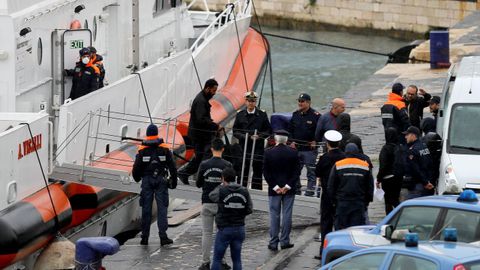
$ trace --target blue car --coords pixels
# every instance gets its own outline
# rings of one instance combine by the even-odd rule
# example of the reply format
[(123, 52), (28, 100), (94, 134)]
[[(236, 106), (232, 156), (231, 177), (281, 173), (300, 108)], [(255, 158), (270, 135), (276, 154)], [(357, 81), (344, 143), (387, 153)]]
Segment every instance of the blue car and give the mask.
[(397, 207), (377, 225), (357, 226), (342, 230), (329, 233), (326, 238), (322, 255), (322, 266), (349, 253), (365, 248), (390, 244), (399, 241), (403, 241), (404, 235), (409, 232), (419, 233), (418, 234), (420, 240), (439, 240), (445, 228), (449, 227), (458, 229), (458, 241), (468, 243), (480, 241), (480, 204), (476, 195), (472, 191), (468, 190), (457, 196), (453, 195), (435, 196), (426, 197), (415, 199), (405, 201)]
[(440, 241), (419, 242), (416, 246), (407, 246), (403, 243), (398, 243), (386, 246), (375, 247), (354, 252), (332, 262), (322, 267), (321, 270), (414, 270), (473, 270), (480, 269), (480, 247), (472, 244)]

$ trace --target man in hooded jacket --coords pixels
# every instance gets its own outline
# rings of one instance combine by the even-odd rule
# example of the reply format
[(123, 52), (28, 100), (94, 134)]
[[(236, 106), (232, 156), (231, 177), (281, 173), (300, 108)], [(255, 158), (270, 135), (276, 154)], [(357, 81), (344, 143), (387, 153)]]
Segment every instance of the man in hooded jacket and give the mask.
[(392, 90), (389, 94), (388, 99), (385, 103), (381, 108), (381, 113), (382, 123), (386, 131), (390, 127), (394, 127), (397, 131), (397, 136), (400, 143), (405, 143), (405, 139), (402, 133), (404, 131), (410, 126), (410, 123), (404, 100), (402, 96), (404, 87), (401, 83), (396, 83), (392, 86)]
[(345, 151), (345, 146), (349, 143), (354, 143), (358, 148), (360, 153), (363, 153), (362, 142), (359, 136), (355, 135), (356, 134), (351, 133), (351, 118), (349, 114), (347, 113), (341, 113), (337, 118), (337, 120), (339, 127), (338, 131), (342, 134), (342, 139), (339, 146), (342, 151)]
[(402, 185), (402, 176), (395, 167), (395, 154), (398, 147), (402, 147), (398, 143), (397, 129), (390, 127), (385, 132), (386, 143), (382, 148), (379, 155), (379, 170), (377, 176), (377, 188), (382, 188), (385, 192), (384, 196), (385, 202), (385, 211), (387, 215), (399, 204), (400, 193)]

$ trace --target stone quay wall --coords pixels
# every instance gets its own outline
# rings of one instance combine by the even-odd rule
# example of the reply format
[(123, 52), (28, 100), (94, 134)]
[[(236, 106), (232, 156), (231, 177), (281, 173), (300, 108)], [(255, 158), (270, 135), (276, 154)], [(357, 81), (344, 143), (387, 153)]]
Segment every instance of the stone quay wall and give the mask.
[[(432, 29), (449, 28), (474, 11), (480, 10), (480, 0), (254, 0), (258, 14), (262, 22), (268, 25), (286, 27), (315, 28), (321, 25), (344, 28), (359, 29), (364, 29), (422, 34)], [(222, 10), (228, 0), (208, 0), (210, 9)], [(198, 5), (204, 1), (197, 1)]]

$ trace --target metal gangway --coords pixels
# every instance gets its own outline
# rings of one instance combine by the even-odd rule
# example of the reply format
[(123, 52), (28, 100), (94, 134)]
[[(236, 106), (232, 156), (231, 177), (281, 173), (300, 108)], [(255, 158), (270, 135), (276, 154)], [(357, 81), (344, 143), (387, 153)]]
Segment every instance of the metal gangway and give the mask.
[[(61, 161), (55, 160), (53, 169), (49, 175), (50, 180), (63, 181), (95, 186), (108, 189), (139, 194), (141, 189), (140, 184), (134, 181), (131, 175), (131, 169), (138, 145), (121, 136), (104, 132), (101, 124), (103, 120), (115, 118), (117, 114), (123, 114), (122, 121), (127, 122), (131, 121), (140, 122), (146, 127), (149, 123), (147, 116), (139, 115), (131, 115), (127, 117), (121, 112), (99, 110), (91, 113), (83, 121), (78, 123), (78, 129), (63, 143), (57, 148), (57, 153), (62, 151), (75, 141), (77, 136), (87, 136), (87, 138), (77, 140), (84, 143), (83, 160)], [(319, 215), (320, 201), (317, 197), (296, 196), (294, 206), (293, 215), (312, 217)], [(176, 152), (175, 156), (180, 157), (178, 151), (184, 150), (184, 146), (179, 148), (178, 136), (169, 137), (170, 129), (176, 130), (180, 123), (178, 119), (168, 119), (154, 118), (154, 123), (159, 126), (159, 130), (166, 130), (164, 141), (170, 145), (172, 151)], [(175, 189), (169, 191), (170, 197), (188, 200), (200, 201), (202, 189), (191, 185), (184, 185), (179, 183)], [(267, 191), (249, 189), (254, 209), (264, 211), (269, 211)], [(120, 147), (102, 155), (97, 156), (99, 141), (121, 141)], [(131, 160), (119, 159), (110, 155), (116, 151), (129, 154)], [(245, 161), (247, 155), (243, 154), (243, 166), (252, 166)], [(109, 163), (114, 168), (106, 168), (102, 163)], [(86, 132), (80, 131), (86, 128)], [(250, 175), (253, 170), (250, 168)]]

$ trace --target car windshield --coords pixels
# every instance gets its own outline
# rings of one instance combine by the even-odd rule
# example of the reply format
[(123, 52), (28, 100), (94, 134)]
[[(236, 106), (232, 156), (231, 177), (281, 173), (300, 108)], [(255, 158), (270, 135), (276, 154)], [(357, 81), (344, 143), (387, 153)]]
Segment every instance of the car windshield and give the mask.
[(463, 266), (464, 266), (466, 270), (480, 270), (480, 261), (473, 261), (475, 262), (464, 263)]
[(420, 240), (427, 240), (429, 239), (441, 209), (434, 207), (412, 206), (410, 207), (405, 207), (391, 220), (390, 224), (393, 225), (395, 231), (402, 230), (409, 230), (407, 231), (418, 233)]
[(469, 154), (480, 155), (480, 137), (477, 135), (480, 134), (480, 126), (478, 122), (480, 118), (480, 104), (456, 104), (452, 109), (452, 115), (451, 113), (447, 152), (448, 151), (449, 153), (464, 154)]
[[(457, 237), (458, 241), (463, 242), (471, 242), (480, 241), (480, 213), (468, 211), (453, 209), (449, 209), (445, 217), (441, 232), (437, 235), (443, 235), (443, 230), (446, 228), (456, 228), (457, 232)], [(438, 238), (437, 236), (433, 238)]]

